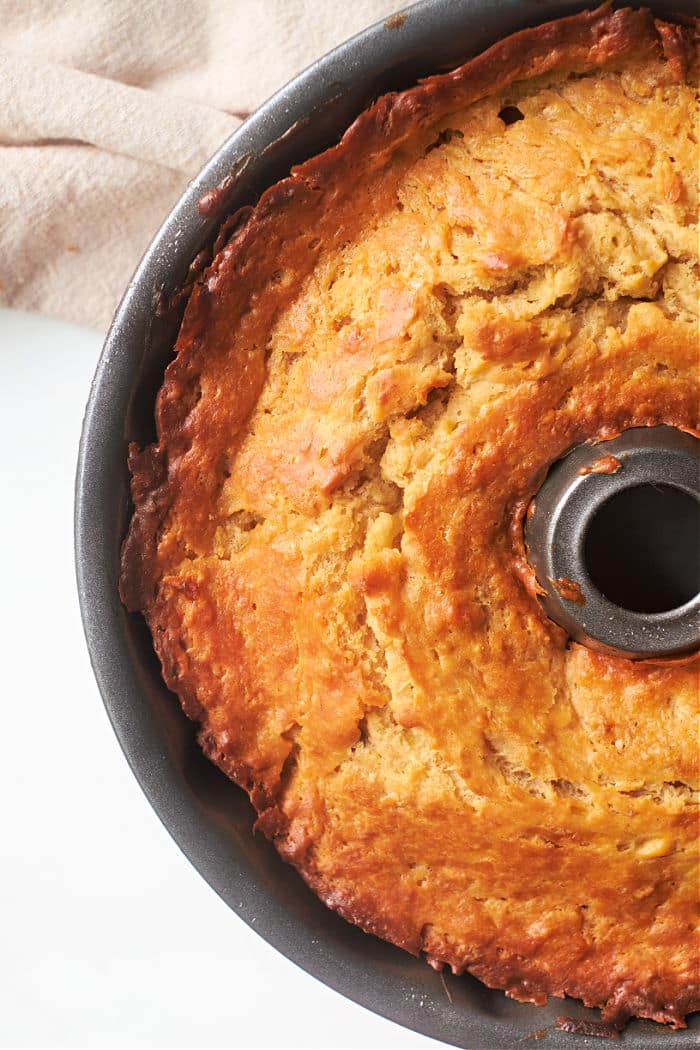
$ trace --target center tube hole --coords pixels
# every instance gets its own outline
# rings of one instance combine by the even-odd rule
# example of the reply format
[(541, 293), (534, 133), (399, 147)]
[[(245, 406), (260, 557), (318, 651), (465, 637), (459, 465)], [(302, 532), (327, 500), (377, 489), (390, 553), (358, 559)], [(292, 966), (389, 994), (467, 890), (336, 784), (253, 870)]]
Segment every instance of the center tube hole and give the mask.
[(661, 613), (683, 606), (700, 591), (700, 503), (687, 493), (669, 485), (642, 484), (621, 491), (605, 502), (593, 517), (584, 539), (584, 557), (592, 582), (609, 601), (624, 609), (645, 614)]

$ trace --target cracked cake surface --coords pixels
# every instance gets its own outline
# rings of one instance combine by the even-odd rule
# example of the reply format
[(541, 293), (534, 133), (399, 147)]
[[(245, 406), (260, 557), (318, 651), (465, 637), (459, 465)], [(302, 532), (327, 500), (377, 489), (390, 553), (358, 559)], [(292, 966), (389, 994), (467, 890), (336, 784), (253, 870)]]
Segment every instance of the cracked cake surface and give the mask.
[(611, 436), (629, 427), (670, 424), (697, 431), (697, 217), (696, 65), (692, 29), (656, 22), (648, 12), (604, 7), (506, 38), (459, 69), (382, 99), (359, 117), (336, 147), (298, 167), (237, 218), (228, 241), (195, 285), (156, 406), (157, 443), (130, 453), (135, 512), (123, 551), (121, 589), (126, 605), (146, 616), (167, 683), (199, 726), (205, 753), (250, 794), (260, 827), (328, 905), (364, 929), (526, 1002), (567, 994), (597, 1006), (616, 1024), (635, 1014), (680, 1026), (700, 1002), (694, 923), (698, 881), (697, 661), (635, 662), (574, 645), (540, 610), (523, 561), (521, 514), (550, 466), (575, 444)]

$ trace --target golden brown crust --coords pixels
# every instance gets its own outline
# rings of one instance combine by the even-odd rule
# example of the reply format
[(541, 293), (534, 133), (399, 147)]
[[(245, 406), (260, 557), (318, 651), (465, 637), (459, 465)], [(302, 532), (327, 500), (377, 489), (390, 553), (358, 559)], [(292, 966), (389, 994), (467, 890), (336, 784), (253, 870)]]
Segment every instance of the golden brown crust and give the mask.
[[(605, 3), (598, 9), (517, 33), (451, 73), (430, 78), (413, 91), (386, 95), (356, 120), (339, 145), (295, 168), (291, 176), (265, 191), (256, 209), (245, 208), (232, 240), (216, 258), (206, 281), (194, 289), (176, 347), (177, 359), (169, 366), (157, 405), (158, 442), (140, 458), (137, 448), (131, 450), (130, 469), (133, 477), (135, 516), (127, 541), (122, 580), (124, 600), (131, 609), (143, 609), (147, 601), (142, 589), (150, 570), (144, 560), (145, 552), (154, 547), (153, 523), (162, 520), (162, 510), (155, 507), (166, 479), (164, 448), (168, 447), (171, 460), (177, 456), (186, 438), (182, 431), (192, 405), (192, 377), (196, 377), (197, 335), (206, 322), (209, 296), (227, 273), (243, 276), (236, 284), (240, 302), (224, 304), (233, 323), (244, 308), (245, 272), (252, 269), (257, 284), (270, 279), (270, 267), (282, 269), (289, 253), (283, 249), (286, 241), (298, 256), (298, 233), (324, 210), (334, 208), (328, 247), (351, 235), (362, 216), (359, 204), (371, 205), (376, 214), (394, 201), (389, 187), (379, 199), (356, 201), (353, 169), (361, 166), (366, 174), (383, 169), (418, 123), (436, 122), (448, 108), (465, 105), (514, 82), (567, 66), (586, 69), (632, 53), (651, 53), (658, 49), (659, 38), (648, 11), (611, 11), (611, 3)], [(308, 272), (314, 262), (320, 245), (305, 245), (303, 256), (293, 261)], [(255, 403), (255, 386), (243, 403), (243, 419)], [(677, 54), (676, 34), (660, 36), (664, 46), (669, 39)], [(132, 534), (139, 533), (132, 554)], [(147, 507), (140, 493), (149, 493)]]
[(695, 897), (696, 673), (692, 663), (636, 664), (573, 646), (543, 614), (522, 545), (522, 515), (550, 465), (576, 443), (609, 437), (628, 427), (666, 423), (697, 429), (696, 334), (688, 291), (697, 190), (688, 162), (690, 32), (654, 21), (649, 12), (604, 7), (516, 34), (454, 71), (380, 100), (357, 120), (336, 147), (302, 165), (236, 219), (230, 239), (194, 287), (156, 408), (157, 445), (129, 453), (135, 511), (122, 556), (121, 593), (127, 606), (146, 615), (167, 683), (200, 726), (205, 752), (252, 796), (262, 829), (328, 905), (369, 931), (529, 1002), (567, 993), (600, 1007), (614, 1024), (635, 1013), (677, 1025), (700, 1004), (700, 983), (687, 925)]

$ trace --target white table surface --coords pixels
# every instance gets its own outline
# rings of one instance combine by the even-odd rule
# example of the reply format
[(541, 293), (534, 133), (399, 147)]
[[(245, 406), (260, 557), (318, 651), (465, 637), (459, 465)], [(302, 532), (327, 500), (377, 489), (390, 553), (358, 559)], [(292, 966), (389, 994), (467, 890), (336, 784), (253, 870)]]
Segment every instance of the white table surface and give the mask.
[(144, 1047), (435, 1048), (443, 1045), (401, 1028), (344, 999), (286, 960), (237, 918), (189, 864), (158, 821), (129, 770), (110, 727), (89, 664), (81, 626), (74, 579), (72, 525), (74, 473), (82, 414), (102, 340), (100, 333), (30, 315), (0, 309), (0, 461), (2, 585), (0, 603), (3, 729), (0, 739), (0, 1045), (4, 1047)]

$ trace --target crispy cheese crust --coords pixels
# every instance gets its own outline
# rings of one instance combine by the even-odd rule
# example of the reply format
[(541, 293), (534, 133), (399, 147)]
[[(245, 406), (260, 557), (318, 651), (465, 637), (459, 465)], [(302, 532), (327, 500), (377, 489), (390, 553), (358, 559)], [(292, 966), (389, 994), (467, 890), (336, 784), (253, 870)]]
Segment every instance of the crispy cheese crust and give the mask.
[(135, 512), (123, 551), (122, 598), (147, 618), (167, 683), (199, 726), (205, 753), (250, 794), (264, 831), (329, 906), (366, 930), (529, 1003), (567, 994), (599, 1007), (617, 1025), (633, 1014), (679, 1025), (700, 1003), (693, 919), (697, 887), (697, 663), (635, 663), (575, 646), (540, 611), (522, 554), (522, 513), (550, 465), (573, 445), (646, 424), (697, 428), (697, 157), (692, 30), (656, 23), (648, 12), (604, 7), (509, 37), (458, 70), (381, 99), (355, 122), (337, 147), (297, 168), (248, 212), (194, 289), (156, 407), (157, 444), (130, 454)]

